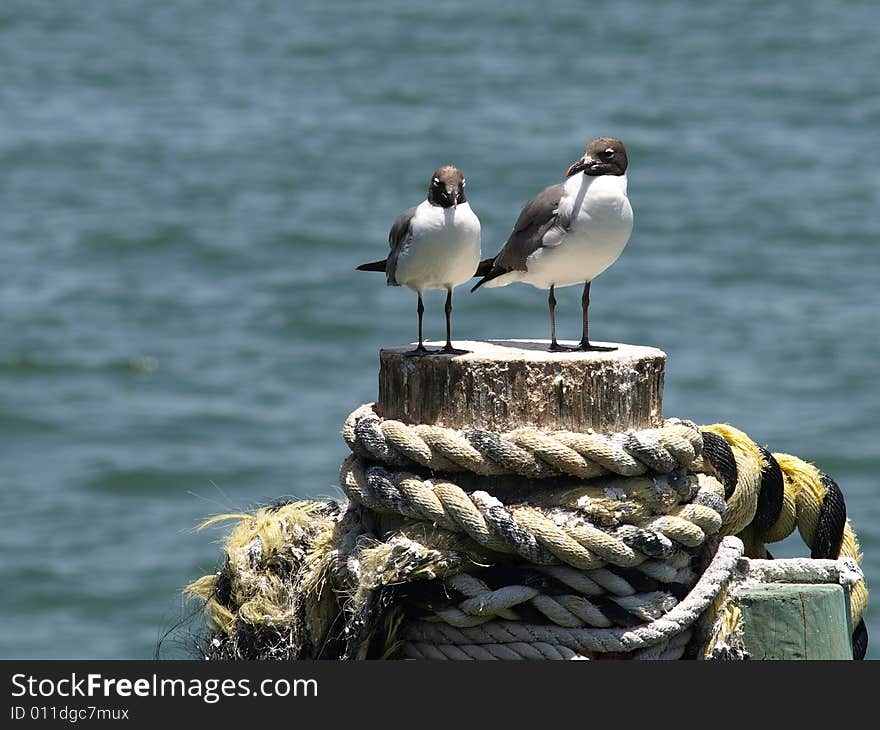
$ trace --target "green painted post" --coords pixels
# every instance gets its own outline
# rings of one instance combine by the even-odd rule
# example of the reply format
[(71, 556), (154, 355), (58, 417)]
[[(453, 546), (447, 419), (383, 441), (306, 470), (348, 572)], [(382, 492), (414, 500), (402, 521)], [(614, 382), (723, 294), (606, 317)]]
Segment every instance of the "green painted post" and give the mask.
[(743, 643), (751, 659), (780, 660), (852, 660), (852, 651), (848, 601), (846, 593), (839, 584), (787, 584), (775, 583), (744, 587), (738, 591), (736, 602), (742, 612)]

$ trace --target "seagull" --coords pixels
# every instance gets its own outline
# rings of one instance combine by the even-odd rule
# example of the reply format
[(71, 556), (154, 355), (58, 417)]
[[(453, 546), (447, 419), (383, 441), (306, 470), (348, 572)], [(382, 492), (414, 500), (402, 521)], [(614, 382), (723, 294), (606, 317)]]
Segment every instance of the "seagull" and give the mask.
[[(599, 137), (589, 142), (582, 157), (568, 168), (565, 181), (547, 188), (525, 204), (505, 244), (495, 257), (481, 261), (476, 275), (483, 276), (471, 291), (484, 285), (490, 289), (520, 281), (542, 289), (549, 289), (549, 305), (551, 325), (551, 351), (609, 351), (617, 348), (591, 345), (588, 334), (588, 314), (591, 281), (617, 260), (629, 240), (633, 224), (633, 213), (627, 197), (627, 154), (622, 141), (612, 137)], [(554, 288), (574, 285), (584, 281), (582, 300), (583, 322), (582, 338), (577, 349), (559, 345), (556, 339)]]
[(447, 293), (445, 308), (446, 324), (446, 345), (438, 352), (453, 355), (464, 354), (468, 351), (453, 348), (451, 339), (452, 290), (474, 276), (480, 260), (481, 229), (479, 220), (467, 201), (465, 190), (466, 181), (461, 171), (453, 165), (446, 165), (435, 170), (430, 181), (426, 199), (417, 206), (408, 209), (397, 216), (389, 233), (390, 254), (386, 259), (360, 265), (356, 269), (364, 271), (385, 271), (388, 286), (405, 286), (418, 293), (418, 346), (407, 354), (414, 356), (431, 354), (424, 346), (422, 324), (424, 309), (422, 293), (430, 289), (445, 289)]

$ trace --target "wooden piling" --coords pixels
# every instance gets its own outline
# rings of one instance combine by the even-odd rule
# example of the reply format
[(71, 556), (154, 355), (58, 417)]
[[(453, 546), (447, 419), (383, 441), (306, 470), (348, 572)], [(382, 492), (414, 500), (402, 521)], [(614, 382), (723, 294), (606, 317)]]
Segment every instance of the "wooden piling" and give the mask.
[(665, 353), (655, 348), (623, 345), (611, 352), (549, 352), (547, 341), (496, 340), (455, 342), (457, 347), (471, 351), (467, 355), (412, 357), (406, 355), (411, 346), (383, 349), (380, 354), (379, 393), (377, 410), (380, 416), (413, 424), (428, 424), (459, 428), (476, 427), (503, 433), (523, 426), (580, 431), (612, 432), (654, 427), (661, 425)]

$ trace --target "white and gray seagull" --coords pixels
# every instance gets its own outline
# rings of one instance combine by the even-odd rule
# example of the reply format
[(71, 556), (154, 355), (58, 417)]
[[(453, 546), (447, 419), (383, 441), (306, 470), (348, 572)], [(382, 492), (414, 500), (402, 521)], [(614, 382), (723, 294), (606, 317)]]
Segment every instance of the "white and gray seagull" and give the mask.
[(443, 354), (465, 354), (465, 350), (454, 349), (451, 339), (452, 290), (474, 276), (480, 260), (480, 222), (467, 201), (464, 176), (459, 169), (449, 164), (437, 169), (431, 178), (426, 199), (416, 207), (410, 208), (398, 215), (389, 233), (390, 254), (386, 259), (360, 265), (356, 269), (364, 271), (385, 271), (388, 286), (405, 286), (418, 293), (418, 346), (408, 354), (425, 355), (431, 352), (424, 347), (422, 322), (424, 310), (422, 295), (425, 290), (444, 288), (447, 292), (445, 308), (446, 322), (446, 344), (439, 352)]
[[(633, 213), (627, 197), (627, 154), (622, 141), (611, 137), (598, 137), (587, 144), (583, 157), (568, 168), (566, 178), (562, 183), (548, 187), (525, 204), (506, 243), (495, 257), (481, 261), (476, 274), (483, 277), (470, 291), (484, 285), (488, 288), (523, 282), (542, 289), (549, 288), (549, 304), (551, 324), (551, 352), (575, 349), (607, 351), (617, 348), (591, 345), (588, 331), (588, 314), (591, 281), (617, 260), (629, 240), (633, 225)], [(584, 282), (582, 301), (583, 321), (582, 339), (576, 349), (558, 344), (556, 337), (554, 288), (578, 284)]]

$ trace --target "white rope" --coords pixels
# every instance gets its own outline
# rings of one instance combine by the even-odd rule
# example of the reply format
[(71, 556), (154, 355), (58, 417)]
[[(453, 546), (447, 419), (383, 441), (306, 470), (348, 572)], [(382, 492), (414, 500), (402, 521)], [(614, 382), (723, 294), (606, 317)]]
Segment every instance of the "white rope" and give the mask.
[(841, 558), (836, 560), (824, 559), (801, 558), (770, 560), (765, 560), (742, 558), (738, 569), (748, 580), (761, 583), (797, 583), (814, 584), (837, 583), (849, 589), (865, 577), (857, 562), (852, 558)]
[(424, 621), (413, 622), (404, 628), (404, 637), (409, 641), (456, 645), (485, 645), (539, 642), (564, 646), (578, 653), (603, 652), (628, 652), (653, 646), (668, 640), (689, 628), (725, 587), (733, 577), (744, 548), (742, 541), (730, 535), (722, 540), (712, 561), (685, 599), (660, 618), (632, 629), (613, 628), (603, 629), (580, 628), (572, 629), (555, 626), (528, 624), (511, 621), (493, 621), (477, 627), (462, 629)]

